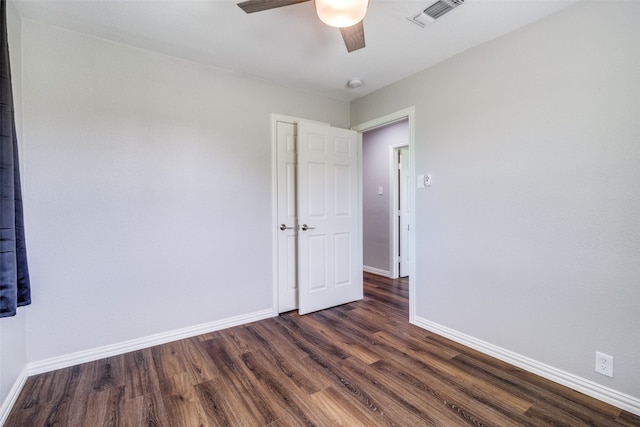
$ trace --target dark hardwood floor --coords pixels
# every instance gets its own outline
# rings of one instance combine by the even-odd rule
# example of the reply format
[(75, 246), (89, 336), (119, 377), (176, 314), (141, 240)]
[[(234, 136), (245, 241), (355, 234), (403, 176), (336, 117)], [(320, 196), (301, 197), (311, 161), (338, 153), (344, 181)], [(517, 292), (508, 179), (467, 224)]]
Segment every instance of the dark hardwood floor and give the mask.
[(303, 316), (290, 312), (274, 318), (31, 377), (27, 381), (5, 426), (294, 426), (305, 425), (328, 426), (431, 426), (527, 426), (559, 425), (640, 426), (638, 417), (408, 324), (407, 284), (406, 280), (391, 280), (365, 273), (365, 298), (361, 301)]

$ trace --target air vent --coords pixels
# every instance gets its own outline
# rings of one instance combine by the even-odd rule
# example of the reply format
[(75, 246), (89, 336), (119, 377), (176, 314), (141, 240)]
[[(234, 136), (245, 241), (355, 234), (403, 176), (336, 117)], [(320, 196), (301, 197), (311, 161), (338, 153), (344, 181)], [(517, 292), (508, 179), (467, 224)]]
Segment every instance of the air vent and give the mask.
[(422, 27), (423, 27), (444, 15), (456, 7), (464, 3), (464, 0), (439, 0), (437, 1), (418, 13), (407, 18), (412, 22)]
[(423, 13), (432, 18), (436, 19), (453, 9), (453, 7), (447, 3), (443, 1), (437, 1), (437, 2), (428, 7), (429, 8), (424, 9)]

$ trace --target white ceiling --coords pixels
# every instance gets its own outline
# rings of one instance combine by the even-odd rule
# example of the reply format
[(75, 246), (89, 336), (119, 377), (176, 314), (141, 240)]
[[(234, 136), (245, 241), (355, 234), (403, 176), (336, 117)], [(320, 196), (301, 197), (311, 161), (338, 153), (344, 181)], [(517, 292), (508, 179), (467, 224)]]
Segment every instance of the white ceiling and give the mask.
[[(578, 0), (469, 0), (423, 29), (406, 19), (432, 4), (436, 0), (372, 0), (364, 21), (366, 48), (351, 53), (347, 52), (338, 29), (326, 26), (315, 15), (313, 1), (252, 14), (246, 14), (231, 0), (217, 0), (136, 1), (130, 0), (50, 0), (46, 1), (16, 0), (19, 12), (25, 18), (44, 22), (68, 29), (194, 61), (294, 88), (305, 90), (343, 100), (353, 100), (433, 65), (472, 47), (507, 33), (560, 10)], [(365, 84), (357, 89), (347, 89), (346, 82), (351, 78), (361, 78)]]

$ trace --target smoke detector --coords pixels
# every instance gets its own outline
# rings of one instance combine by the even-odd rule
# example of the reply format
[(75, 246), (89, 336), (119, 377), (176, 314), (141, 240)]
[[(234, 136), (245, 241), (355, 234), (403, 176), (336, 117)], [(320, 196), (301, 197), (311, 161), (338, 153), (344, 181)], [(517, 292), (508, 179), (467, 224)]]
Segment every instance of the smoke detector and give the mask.
[(359, 87), (362, 86), (363, 82), (361, 79), (357, 78), (352, 78), (347, 82), (347, 86), (350, 88), (354, 89)]

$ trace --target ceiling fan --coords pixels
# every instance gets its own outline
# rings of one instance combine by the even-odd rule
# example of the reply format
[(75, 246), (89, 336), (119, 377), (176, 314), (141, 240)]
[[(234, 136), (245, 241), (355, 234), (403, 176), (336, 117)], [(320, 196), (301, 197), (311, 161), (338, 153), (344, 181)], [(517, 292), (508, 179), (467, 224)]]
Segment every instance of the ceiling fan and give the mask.
[[(348, 53), (365, 47), (365, 41), (363, 24), (363, 20), (370, 0), (314, 0), (315, 5), (318, 16), (322, 21), (328, 25), (339, 28), (346, 46)], [(247, 13), (253, 13), (309, 1), (310, 0), (249, 0), (238, 3), (239, 7)]]

